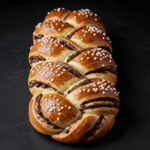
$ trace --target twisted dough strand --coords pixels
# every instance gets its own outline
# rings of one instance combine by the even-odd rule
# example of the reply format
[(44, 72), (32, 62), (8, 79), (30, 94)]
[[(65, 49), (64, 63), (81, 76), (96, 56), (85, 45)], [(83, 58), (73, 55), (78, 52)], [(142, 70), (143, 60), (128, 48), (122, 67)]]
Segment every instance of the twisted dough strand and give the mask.
[(33, 95), (29, 105), (29, 118), (32, 125), (36, 130), (42, 134), (49, 135), (55, 140), (66, 143), (75, 143), (92, 141), (100, 138), (106, 135), (112, 128), (114, 124), (116, 116), (119, 110), (119, 93), (115, 86), (117, 82), (117, 67), (112, 56), (112, 45), (110, 40), (106, 33), (105, 27), (99, 16), (88, 9), (83, 9), (74, 11), (70, 11), (63, 8), (58, 8), (48, 13), (43, 21), (36, 26), (33, 35), (33, 45), (30, 49), (29, 56), (28, 56), (31, 67), (28, 79), (28, 83), (31, 94)]

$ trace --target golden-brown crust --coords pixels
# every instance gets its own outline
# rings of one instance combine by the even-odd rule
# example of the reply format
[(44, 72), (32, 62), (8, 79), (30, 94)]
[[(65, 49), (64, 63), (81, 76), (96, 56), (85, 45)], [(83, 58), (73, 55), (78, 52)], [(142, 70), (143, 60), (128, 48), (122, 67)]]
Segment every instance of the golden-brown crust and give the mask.
[(83, 48), (101, 47), (108, 47), (110, 51), (112, 51), (112, 47), (111, 42), (108, 36), (106, 36), (106, 33), (94, 26), (87, 26), (83, 28), (74, 34), (70, 39), (76, 43), (77, 43)]
[(106, 33), (106, 30), (103, 22), (100, 17), (89, 9), (84, 9), (72, 11), (61, 8), (48, 12), (42, 23), (41, 21), (35, 28), (33, 34), (33, 44), (30, 49), (28, 57), (31, 68), (28, 78), (28, 84), (30, 92), (33, 96), (29, 104), (29, 108), (28, 113), (30, 122), (34, 129), (38, 132), (45, 135), (49, 135), (54, 139), (60, 142), (67, 143), (76, 143), (93, 141), (101, 138), (107, 134), (112, 128), (115, 122), (115, 116), (118, 114), (120, 101), (119, 92), (116, 87), (117, 79), (117, 66), (113, 58), (113, 50), (111, 41)]
[(67, 35), (74, 30), (74, 26), (73, 28), (70, 24), (66, 23), (64, 23), (64, 22), (58, 19), (55, 19), (51, 20), (46, 20), (43, 22), (38, 24), (35, 29), (33, 33), (33, 39), (35, 44), (36, 38), (36, 36), (41, 35), (45, 36), (43, 37), (52, 36), (65, 36)]
[[(69, 62), (67, 63), (75, 67), (76, 69), (84, 74), (88, 73), (89, 72), (99, 70), (105, 68), (113, 68), (115, 72), (116, 70), (116, 65), (113, 59), (112, 60), (112, 55), (104, 49), (100, 48), (93, 48), (95, 49), (90, 49), (86, 51), (84, 51), (74, 58)], [(79, 66), (81, 67), (78, 67)]]
[[(110, 84), (110, 82), (105, 80), (97, 79), (91, 79), (90, 83), (88, 84), (86, 84), (75, 89), (70, 93), (66, 96), (69, 101), (70, 101), (79, 108), (82, 108), (82, 106), (85, 102), (86, 103), (96, 102), (92, 104), (94, 105), (92, 106), (96, 105), (96, 106), (101, 108), (99, 108), (101, 111), (102, 106), (105, 107), (105, 106), (97, 104), (94, 104), (98, 101), (112, 101), (114, 105), (115, 108), (116, 102), (119, 102), (119, 95), (118, 97), (119, 92), (116, 89), (114, 85)], [(107, 109), (106, 107), (106, 112), (110, 110), (111, 110), (111, 108)], [(87, 109), (89, 107), (85, 106), (83, 106)], [(99, 114), (100, 113), (102, 112), (98, 110)], [(111, 106), (113, 106), (112, 104)]]
[(41, 107), (42, 114), (47, 118), (54, 124), (58, 126), (63, 128), (67, 127), (76, 121), (80, 118), (81, 118), (81, 114), (80, 110), (71, 103), (63, 96), (59, 94), (54, 93), (52, 94), (45, 94), (42, 98), (40, 103)]
[(35, 108), (34, 110), (35, 104), (35, 99), (37, 95), (35, 96), (31, 99), (31, 100), (29, 104), (29, 110), (28, 108), (29, 118), (30, 122), (35, 129), (36, 130), (42, 134), (47, 135), (49, 135), (62, 131), (62, 129), (53, 129), (52, 127), (48, 126), (43, 123), (41, 123), (43, 122), (39, 120), (36, 115)]
[(29, 107), (29, 118), (30, 122), (35, 129), (42, 134), (48, 135), (49, 133), (49, 131), (46, 131), (45, 127), (44, 127), (35, 119), (35, 115), (34, 117), (32, 106), (33, 108), (33, 100), (30, 100)]
[(69, 133), (65, 134), (67, 133), (62, 132), (59, 134), (55, 134), (51, 137), (54, 138), (56, 140), (57, 140), (64, 143), (77, 143), (82, 142), (85, 134), (94, 127), (95, 124), (98, 119), (98, 116), (89, 114), (84, 114), (80, 120), (79, 120), (74, 124), (73, 124), (69, 130)]
[(88, 9), (80, 9), (82, 10), (77, 10), (72, 12), (66, 19), (65, 22), (66, 22), (77, 28), (84, 27), (82, 26), (92, 25), (97, 27), (105, 32), (106, 32), (104, 25), (104, 24), (98, 15), (94, 13)]
[(52, 11), (48, 12), (45, 18), (45, 20), (56, 19), (58, 19), (63, 20), (67, 15), (71, 13), (71, 11), (69, 10), (64, 9), (66, 8), (58, 8)]
[(99, 73), (101, 72), (97, 73), (92, 73), (87, 75), (86, 77), (90, 79), (91, 78), (100, 78), (110, 82), (111, 83), (115, 85), (117, 82), (117, 75), (114, 74), (110, 72), (106, 71), (107, 72), (103, 72)]
[[(102, 105), (102, 106), (96, 107), (98, 108), (89, 109), (91, 108), (83, 110), (84, 113), (94, 114), (98, 115), (102, 115), (107, 116), (108, 115), (112, 115), (116, 116), (119, 110), (118, 108), (114, 107), (111, 107), (111, 106), (113, 106), (113, 103), (107, 102), (91, 102), (90, 105), (95, 105), (95, 104), (99, 105), (97, 104), (101, 105)], [(103, 106), (104, 105), (107, 104), (107, 106), (109, 106), (110, 104), (110, 107), (107, 107)]]
[(32, 67), (33, 65), (33, 63), (31, 61), (32, 58), (37, 58), (35, 57), (39, 58), (41, 57), (43, 58), (47, 61), (64, 61), (66, 59), (66, 55), (70, 55), (74, 53), (74, 51), (67, 48), (60, 40), (61, 39), (56, 38), (44, 37), (39, 41), (37, 42), (30, 48), (29, 57), (29, 62)]
[[(30, 73), (28, 79), (28, 85), (31, 82), (38, 82), (43, 83), (54, 89), (60, 91), (58, 92), (63, 92), (67, 89), (69, 85), (74, 83), (79, 80), (79, 79), (62, 66), (63, 63), (55, 62), (48, 62), (44, 61), (39, 63), (30, 70)], [(67, 66), (69, 67), (68, 64)], [(32, 88), (34, 88), (33, 86)]]
[(96, 140), (101, 138), (107, 134), (112, 128), (114, 126), (115, 120), (114, 116), (110, 115), (106, 116), (104, 116), (104, 120), (103, 118), (100, 128), (99, 126), (99, 129), (97, 129), (94, 135), (95, 136), (90, 136), (84, 139), (84, 142), (88, 142)]

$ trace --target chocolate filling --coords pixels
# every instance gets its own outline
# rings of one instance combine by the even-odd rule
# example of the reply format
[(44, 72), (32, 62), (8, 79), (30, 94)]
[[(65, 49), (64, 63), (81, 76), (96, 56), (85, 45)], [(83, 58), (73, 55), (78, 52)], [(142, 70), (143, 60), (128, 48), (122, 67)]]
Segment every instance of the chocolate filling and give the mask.
[(94, 127), (89, 131), (86, 133), (84, 137), (86, 138), (92, 136), (94, 136), (96, 131), (97, 130), (101, 128), (104, 120), (104, 116), (100, 116)]
[(106, 67), (105, 67), (98, 69), (90, 71), (85, 74), (86, 75), (93, 73), (99, 73), (97, 72), (101, 73), (110, 72), (116, 75), (117, 75), (117, 72), (116, 67), (108, 66)]
[[(72, 50), (76, 51), (77, 50), (76, 47), (75, 47), (68, 42), (64, 40), (60, 39), (59, 38), (60, 43), (65, 47), (70, 50)], [(50, 37), (54, 39), (59, 39), (55, 37), (54, 37)]]
[(50, 85), (48, 85), (44, 83), (36, 81), (32, 81), (30, 82), (29, 83), (29, 88), (37, 87), (37, 88), (41, 87), (42, 88), (51, 88), (56, 92), (62, 94), (62, 93)]
[(92, 79), (88, 79), (86, 80), (81, 82), (77, 85), (73, 86), (72, 88), (67, 91), (67, 94), (69, 94), (76, 89), (80, 87), (93, 82), (93, 80)]
[(63, 19), (64, 22), (67, 18), (72, 12), (68, 13)]
[(88, 49), (83, 49), (85, 50), (81, 50), (76, 52), (68, 57), (67, 62), (69, 62), (70, 61), (83, 52), (87, 50), (90, 50)]
[(43, 61), (46, 60), (46, 59), (40, 56), (31, 56), (29, 60), (30, 65), (31, 64), (39, 61)]
[(77, 71), (75, 69), (68, 65), (69, 64), (59, 62), (58, 64), (60, 65), (65, 69), (76, 77), (80, 79), (84, 78), (84, 76)]
[(75, 52), (76, 48), (74, 46), (67, 42), (61, 39), (60, 38), (60, 43), (64, 45), (67, 49), (72, 50), (74, 50)]
[(50, 86), (43, 83), (42, 83), (35, 81), (31, 81), (29, 84), (29, 88), (33, 88), (35, 86), (36, 87), (49, 88)]
[(68, 132), (69, 134), (70, 129), (72, 126), (72, 125), (68, 127), (63, 130), (62, 132), (67, 134)]
[(36, 40), (40, 39), (45, 35), (39, 34), (37, 35), (35, 35), (34, 38)]
[[(102, 107), (106, 107), (117, 108), (115, 109), (119, 108), (119, 101), (114, 98), (106, 97), (102, 97), (100, 98), (92, 99), (82, 103), (80, 106), (82, 110), (96, 108)], [(114, 103), (112, 104), (97, 104), (90, 106), (86, 106), (85, 104), (93, 102), (97, 102), (98, 101), (105, 101)]]
[(43, 95), (41, 94), (40, 94), (36, 97), (35, 102), (34, 110), (35, 108), (36, 115), (38, 119), (39, 120), (49, 126), (55, 129), (58, 129), (59, 127), (51, 123), (48, 119), (43, 116), (40, 105), (40, 102)]
[(66, 38), (70, 39), (74, 34), (85, 27), (84, 25), (83, 27), (81, 27), (77, 29), (76, 29), (68, 35), (67, 34)]

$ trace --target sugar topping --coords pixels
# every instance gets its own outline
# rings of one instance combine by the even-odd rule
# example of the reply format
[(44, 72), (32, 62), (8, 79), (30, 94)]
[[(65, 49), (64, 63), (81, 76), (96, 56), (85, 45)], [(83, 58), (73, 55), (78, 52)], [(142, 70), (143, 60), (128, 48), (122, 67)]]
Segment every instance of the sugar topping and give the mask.
[(102, 80), (98, 79), (100, 80), (96, 80), (91, 83), (87, 85), (82, 88), (81, 88), (77, 91), (80, 93), (85, 92), (89, 93), (93, 92), (95, 93), (100, 92), (104, 95), (107, 94), (107, 91), (112, 91), (115, 96), (118, 96), (119, 94), (119, 90), (118, 92), (114, 85), (113, 86), (110, 82), (103, 79)]
[(50, 94), (48, 97), (44, 98), (43, 103), (43, 104), (46, 109), (44, 110), (48, 113), (55, 113), (57, 115), (56, 118), (59, 122), (63, 116), (63, 110), (64, 112), (67, 108), (67, 110), (71, 110), (73, 108), (69, 105), (66, 105), (66, 103), (64, 103), (64, 101), (60, 99), (57, 95), (58, 94)]
[(36, 28), (40, 28), (41, 26), (41, 22), (39, 23), (34, 27)]
[(95, 20), (93, 21), (99, 21), (97, 20), (101, 18), (99, 17), (98, 16), (98, 15), (94, 13), (89, 9), (80, 9), (82, 10), (77, 10), (73, 11), (74, 16), (73, 17), (75, 21), (77, 17), (80, 16), (84, 16), (84, 17), (89, 19), (89, 18), (93, 17), (91, 18)]
[[(94, 16), (96, 19), (98, 17), (98, 15), (93, 13), (90, 9), (80, 9), (82, 10), (78, 10), (78, 16), (81, 16), (79, 15), (84, 16), (87, 18), (91, 16)], [(96, 21), (97, 21), (98, 20), (96, 20)]]
[(83, 33), (83, 37), (81, 39), (85, 38), (87, 35), (88, 34), (90, 34), (94, 36), (99, 35), (101, 35), (101, 38), (104, 40), (106, 40), (111, 43), (110, 39), (107, 35), (106, 37), (106, 33), (94, 26), (86, 26), (86, 28), (84, 28), (81, 30)]
[(53, 49), (56, 48), (59, 46), (61, 48), (63, 48), (64, 47), (62, 43), (61, 45), (60, 39), (48, 37), (45, 37), (41, 38), (41, 39), (37, 41), (41, 47), (44, 47), (37, 50), (40, 52), (45, 53), (49, 53), (55, 50)]
[(87, 15), (94, 12), (90, 12), (92, 11), (89, 9), (82, 9), (78, 11), (80, 12), (79, 13), (82, 15)]
[(35, 28), (46, 28), (47, 27), (53, 29), (57, 31), (61, 31), (62, 30), (66, 27), (67, 23), (65, 23), (61, 20), (58, 18), (54, 18), (52, 19), (46, 20), (42, 23), (38, 23)]
[(53, 10), (56, 11), (60, 12), (61, 10), (65, 10), (65, 8), (57, 8)]
[(32, 49), (34, 47), (32, 46), (29, 48)]
[(64, 8), (57, 8), (52, 11), (46, 13), (49, 14), (54, 11), (60, 12), (61, 11), (66, 9)]
[(53, 82), (55, 81), (57, 77), (61, 77), (66, 71), (67, 70), (63, 68), (61, 64), (62, 63), (56, 62), (58, 63), (52, 62), (43, 62), (36, 65), (37, 66), (32, 67), (30, 71), (32, 74), (34, 73), (33, 79), (34, 78), (35, 80), (37, 75), (44, 77), (42, 78), (45, 78), (50, 81)]
[[(80, 58), (81, 61), (85, 60), (96, 61), (101, 61), (105, 59), (109, 59), (107, 60), (111, 63), (112, 63), (116, 64), (115, 63), (113, 59), (111, 54), (105, 50), (101, 48), (93, 48), (95, 49), (91, 49), (84, 52), (82, 53), (84, 54), (83, 57)], [(102, 67), (104, 67), (104, 64), (102, 64)]]

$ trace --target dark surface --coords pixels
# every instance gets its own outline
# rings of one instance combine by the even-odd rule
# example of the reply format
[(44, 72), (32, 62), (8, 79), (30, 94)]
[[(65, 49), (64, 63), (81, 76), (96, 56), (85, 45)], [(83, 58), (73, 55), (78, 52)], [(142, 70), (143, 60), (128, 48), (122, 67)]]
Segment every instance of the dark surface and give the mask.
[[(48, 149), (55, 150), (82, 150), (80, 149), (93, 150), (150, 150), (150, 97), (149, 99), (150, 88), (150, 16), (148, 12), (148, 3), (142, 2), (137, 3), (111, 1), (113, 2), (103, 1), (98, 3), (91, 0), (91, 3), (85, 2), (81, 2), (77, 4), (68, 4), (68, 2), (59, 2), (54, 0), (53, 2), (48, 1), (44, 3), (39, 1), (27, 1), (23, 4), (15, 2), (5, 4), (0, 6), (0, 77), (0, 93), (1, 97), (0, 104), (1, 107), (0, 112), (0, 150), (50, 150)], [(118, 88), (121, 93), (120, 97), (121, 99), (121, 104), (119, 113), (116, 117), (116, 122), (114, 127), (110, 133), (104, 138), (96, 142), (88, 144), (82, 144), (74, 146), (62, 144), (52, 140), (50, 137), (43, 136), (35, 131), (30, 124), (28, 118), (28, 106), (31, 95), (29, 92), (27, 84), (27, 80), (30, 67), (28, 63), (28, 56), (29, 48), (32, 44), (32, 33), (36, 24), (43, 20), (47, 12), (58, 7), (65, 7), (70, 10), (84, 8), (88, 8), (97, 13), (103, 20), (109, 35), (112, 41), (114, 52), (114, 57), (118, 67)]]

